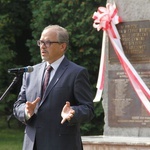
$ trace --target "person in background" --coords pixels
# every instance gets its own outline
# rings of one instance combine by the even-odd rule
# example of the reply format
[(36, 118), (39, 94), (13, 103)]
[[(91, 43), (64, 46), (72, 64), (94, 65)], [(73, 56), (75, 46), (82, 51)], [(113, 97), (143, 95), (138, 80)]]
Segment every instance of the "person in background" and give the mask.
[[(69, 41), (69, 37), (68, 33), (66, 29), (58, 25), (50, 25), (45, 27), (41, 35), (40, 40), (37, 41), (37, 45), (40, 47), (40, 51), (42, 62), (33, 66), (33, 72), (29, 73), (24, 73), (23, 76), (22, 85), (17, 100), (14, 104), (13, 109), (14, 116), (20, 121), (26, 125), (25, 129), (23, 146), (23, 150), (83, 150), (80, 131), (80, 124), (90, 121), (94, 116), (93, 96), (90, 87), (89, 79), (87, 70), (83, 67), (76, 64), (68, 60), (65, 55), (68, 45)], [(49, 81), (45, 86), (45, 80)], [(51, 68), (49, 72), (49, 67)]]

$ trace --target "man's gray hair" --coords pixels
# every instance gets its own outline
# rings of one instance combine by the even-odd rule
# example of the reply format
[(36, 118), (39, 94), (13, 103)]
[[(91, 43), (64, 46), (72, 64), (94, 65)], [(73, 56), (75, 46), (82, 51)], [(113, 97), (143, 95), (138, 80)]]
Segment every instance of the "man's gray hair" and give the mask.
[(55, 30), (53, 31), (56, 32), (58, 40), (58, 42), (62, 43), (66, 43), (68, 47), (69, 41), (69, 36), (68, 31), (64, 28), (58, 25), (50, 25), (46, 27), (45, 27), (43, 31), (49, 29)]

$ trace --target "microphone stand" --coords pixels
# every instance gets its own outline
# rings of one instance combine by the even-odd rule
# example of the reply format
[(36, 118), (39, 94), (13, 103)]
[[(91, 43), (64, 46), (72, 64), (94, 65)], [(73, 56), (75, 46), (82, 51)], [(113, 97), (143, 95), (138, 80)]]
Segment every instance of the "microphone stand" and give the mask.
[(18, 81), (20, 77), (21, 73), (17, 73), (19, 74), (15, 73), (15, 76), (13, 80), (9, 86), (0, 98), (0, 102), (1, 101), (6, 97), (8, 93), (12, 88)]

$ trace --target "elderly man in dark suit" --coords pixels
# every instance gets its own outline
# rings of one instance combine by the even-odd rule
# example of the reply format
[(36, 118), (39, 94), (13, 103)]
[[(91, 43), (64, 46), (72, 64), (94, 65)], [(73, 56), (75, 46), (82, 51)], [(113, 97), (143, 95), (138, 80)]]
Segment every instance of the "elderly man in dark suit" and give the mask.
[(18, 120), (26, 124), (23, 147), (23, 150), (81, 150), (83, 149), (80, 132), (80, 123), (86, 122), (91, 120), (94, 116), (93, 103), (93, 98), (90, 86), (88, 77), (88, 73), (86, 69), (68, 60), (65, 56), (66, 49), (69, 42), (69, 38), (67, 30), (57, 25), (50, 25), (44, 29), (41, 35), (40, 40), (37, 41), (37, 44), (40, 48), (41, 57), (43, 62), (33, 66), (34, 70), (30, 73), (24, 73), (23, 78), (21, 89), (19, 94), (18, 99), (14, 104), (14, 114)]

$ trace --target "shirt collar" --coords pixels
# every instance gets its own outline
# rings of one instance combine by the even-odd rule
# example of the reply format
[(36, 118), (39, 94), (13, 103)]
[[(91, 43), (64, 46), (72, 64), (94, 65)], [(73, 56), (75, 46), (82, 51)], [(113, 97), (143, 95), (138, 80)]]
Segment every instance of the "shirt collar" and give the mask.
[(58, 70), (57, 69), (64, 58), (64, 55), (57, 60), (51, 64), (49, 64), (47, 61), (47, 66), (50, 65), (53, 67), (54, 70)]

